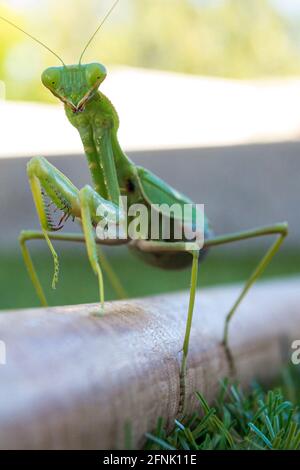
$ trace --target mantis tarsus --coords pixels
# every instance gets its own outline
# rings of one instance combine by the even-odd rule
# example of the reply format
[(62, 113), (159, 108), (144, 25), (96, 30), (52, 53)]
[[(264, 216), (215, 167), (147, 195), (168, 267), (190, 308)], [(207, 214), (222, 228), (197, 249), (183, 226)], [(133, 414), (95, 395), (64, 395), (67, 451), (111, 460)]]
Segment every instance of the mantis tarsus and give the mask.
[[(247, 231), (218, 236), (214, 236), (206, 219), (204, 227), (205, 244), (202, 248), (195, 243), (192, 250), (187, 250), (185, 240), (178, 241), (159, 239), (134, 240), (129, 238), (125, 240), (100, 240), (95, 237), (95, 227), (99, 220), (97, 213), (98, 206), (103, 207), (112, 215), (120, 212), (119, 199), (122, 194), (128, 197), (129, 204), (142, 203), (146, 206), (165, 203), (171, 205), (175, 203), (182, 205), (192, 202), (147, 170), (137, 166), (128, 158), (119, 145), (117, 134), (119, 123), (117, 112), (109, 100), (98, 90), (106, 75), (106, 68), (100, 63), (82, 64), (83, 55), (108, 15), (106, 16), (85, 47), (77, 65), (66, 65), (59, 56), (38, 40), (6, 19), (2, 19), (23, 32), (49, 50), (62, 62), (62, 66), (47, 68), (42, 75), (42, 82), (64, 105), (67, 117), (72, 125), (79, 131), (93, 182), (93, 187), (88, 185), (78, 190), (69, 179), (44, 158), (36, 157), (30, 160), (27, 167), (27, 173), (42, 231), (21, 231), (20, 242), (25, 263), (31, 279), (42, 305), (48, 305), (45, 296), (27, 248), (26, 241), (34, 239), (45, 239), (53, 255), (55, 268), (54, 284), (57, 280), (58, 260), (52, 241), (56, 240), (85, 242), (91, 266), (98, 279), (100, 302), (104, 303), (104, 294), (102, 268), (106, 270), (116, 290), (122, 295), (122, 287), (97, 245), (102, 243), (106, 244), (127, 243), (134, 250), (143, 256), (146, 262), (167, 268), (192, 266), (190, 294), (185, 334), (182, 352), (181, 379), (185, 380), (186, 365), (196, 291), (199, 261), (207, 248), (242, 240), (269, 235), (277, 235), (276, 240), (260, 262), (246, 283), (239, 296), (226, 318), (223, 337), (223, 344), (229, 358), (228, 337), (228, 329), (231, 318), (247, 292), (277, 252), (288, 231), (287, 222)], [(83, 234), (57, 234), (57, 230), (62, 228), (64, 219), (70, 216), (77, 219), (82, 224)], [(55, 227), (51, 214), (45, 203), (45, 194), (54, 205), (63, 212), (61, 223)], [(183, 219), (183, 224), (193, 223)], [(118, 2), (116, 1), (108, 14)]]

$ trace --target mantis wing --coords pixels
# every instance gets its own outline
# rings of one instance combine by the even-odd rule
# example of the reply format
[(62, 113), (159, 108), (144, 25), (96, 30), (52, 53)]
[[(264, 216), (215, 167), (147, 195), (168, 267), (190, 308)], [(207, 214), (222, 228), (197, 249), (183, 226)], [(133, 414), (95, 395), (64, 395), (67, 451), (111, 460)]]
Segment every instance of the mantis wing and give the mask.
[[(155, 207), (154, 210), (156, 210), (163, 216), (170, 217), (170, 212), (169, 208), (176, 204), (180, 206), (182, 210), (182, 215), (175, 214), (177, 212), (172, 213), (172, 217), (176, 222), (176, 220), (184, 226), (192, 228), (195, 226), (196, 222), (197, 206), (187, 197), (172, 187), (148, 170), (147, 170), (142, 167), (137, 167), (138, 181), (139, 181), (140, 189), (146, 201), (150, 204), (154, 204), (161, 207)], [(208, 221), (204, 216), (204, 237), (208, 236), (211, 232)], [(189, 210), (185, 210), (187, 204), (191, 205)]]

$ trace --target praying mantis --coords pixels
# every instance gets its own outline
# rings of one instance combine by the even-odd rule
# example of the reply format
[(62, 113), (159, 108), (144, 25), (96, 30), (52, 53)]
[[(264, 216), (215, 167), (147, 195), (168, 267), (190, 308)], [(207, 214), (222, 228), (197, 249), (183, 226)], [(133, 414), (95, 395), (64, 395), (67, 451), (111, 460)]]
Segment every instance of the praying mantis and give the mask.
[[(86, 45), (76, 65), (66, 65), (58, 55), (42, 42), (5, 18), (0, 18), (30, 37), (48, 50), (61, 62), (60, 66), (47, 68), (42, 74), (42, 84), (63, 104), (68, 121), (79, 131), (93, 184), (93, 186), (86, 185), (80, 190), (61, 172), (43, 157), (34, 157), (28, 162), (27, 171), (30, 187), (41, 227), (39, 231), (22, 231), (19, 239), (24, 260), (31, 280), (42, 305), (48, 304), (29, 252), (26, 242), (36, 239), (45, 239), (54, 259), (54, 269), (53, 288), (57, 282), (58, 272), (58, 257), (52, 242), (57, 241), (84, 242), (86, 246), (88, 259), (98, 281), (100, 305), (104, 305), (104, 287), (102, 269), (106, 270), (109, 278), (120, 297), (124, 296), (123, 288), (98, 245), (111, 245), (126, 244), (143, 258), (145, 262), (169, 269), (191, 267), (191, 282), (180, 372), (181, 380), (185, 378), (197, 283), (198, 267), (203, 260), (207, 250), (216, 246), (273, 234), (276, 238), (241, 290), (240, 294), (226, 317), (222, 343), (229, 355), (228, 336), (230, 321), (246, 294), (265, 269), (279, 249), (288, 232), (288, 224), (284, 222), (241, 232), (215, 236), (206, 217), (204, 221), (204, 245), (199, 245), (196, 236), (192, 243), (187, 244), (185, 238), (166, 240), (161, 234), (158, 240), (151, 238), (151, 229), (149, 225), (147, 237), (138, 239), (126, 238), (98, 239), (95, 234), (95, 228), (101, 219), (113, 217), (121, 223), (123, 209), (120, 204), (121, 195), (127, 197), (129, 206), (140, 203), (149, 208), (155, 205), (165, 204), (170, 207), (175, 203), (181, 206), (192, 203), (188, 198), (177, 191), (146, 169), (135, 165), (122, 150), (118, 140), (119, 117), (110, 100), (99, 89), (107, 74), (105, 66), (100, 63), (83, 64), (82, 59), (88, 47), (107, 18), (119, 1), (116, 1)], [(64, 221), (70, 216), (82, 225), (82, 234), (66, 233), (56, 233), (63, 228)], [(47, 198), (58, 209), (62, 211), (62, 217), (58, 224), (54, 224), (52, 212), (47, 203)], [(194, 219), (182, 217), (181, 225), (193, 229)], [(170, 212), (170, 223), (177, 223), (176, 217)], [(105, 215), (99, 215), (99, 207)]]

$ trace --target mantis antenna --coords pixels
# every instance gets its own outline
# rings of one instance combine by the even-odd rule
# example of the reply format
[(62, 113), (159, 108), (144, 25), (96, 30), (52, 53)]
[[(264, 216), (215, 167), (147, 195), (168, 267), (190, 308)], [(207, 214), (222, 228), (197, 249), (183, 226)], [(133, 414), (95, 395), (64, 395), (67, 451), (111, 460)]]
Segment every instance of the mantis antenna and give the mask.
[(58, 58), (61, 63), (65, 66), (65, 64), (61, 58), (52, 50), (46, 45), (38, 39), (21, 28), (9, 20), (4, 17), (0, 15), (0, 19), (12, 26), (26, 35), (36, 42), (42, 46), (50, 52), (56, 57)]
[(91, 43), (96, 35), (112, 12), (115, 8), (119, 2), (119, 0), (116, 0), (108, 12), (103, 19), (100, 24), (87, 43), (79, 59), (79, 64), (80, 66), (83, 56)]

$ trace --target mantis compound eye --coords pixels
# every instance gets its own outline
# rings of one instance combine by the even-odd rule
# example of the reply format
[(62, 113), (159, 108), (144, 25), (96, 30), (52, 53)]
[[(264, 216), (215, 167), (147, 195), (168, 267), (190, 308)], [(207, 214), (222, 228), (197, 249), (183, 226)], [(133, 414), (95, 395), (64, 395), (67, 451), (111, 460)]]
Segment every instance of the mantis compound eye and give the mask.
[(57, 86), (59, 82), (60, 78), (60, 73), (58, 69), (54, 67), (49, 67), (51, 68), (47, 68), (42, 74), (42, 77), (41, 77), (43, 85), (50, 89), (55, 89)]
[(105, 67), (101, 64), (93, 63), (87, 66), (86, 71), (86, 76), (87, 82), (89, 86), (93, 87), (97, 85), (99, 86), (100, 84), (105, 78), (107, 74)]

